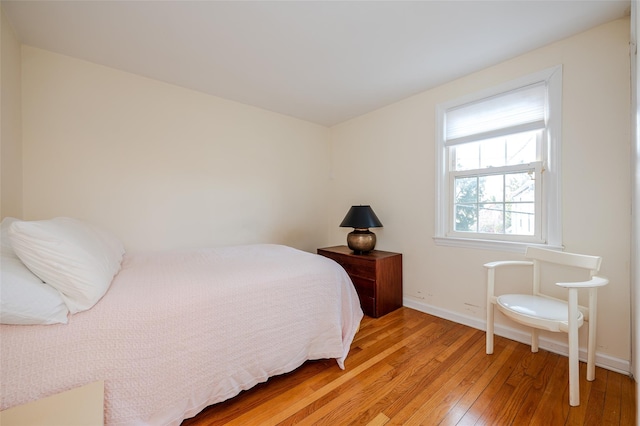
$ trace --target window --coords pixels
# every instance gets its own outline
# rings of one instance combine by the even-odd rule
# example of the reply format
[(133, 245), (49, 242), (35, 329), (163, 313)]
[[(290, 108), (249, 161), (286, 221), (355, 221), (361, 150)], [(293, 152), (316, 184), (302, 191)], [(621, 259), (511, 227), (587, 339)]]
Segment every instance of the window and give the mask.
[(438, 106), (437, 113), (438, 132), (437, 137), (436, 240), (437, 244), (522, 251), (528, 245), (561, 246), (560, 179), (561, 67), (556, 67), (495, 88)]

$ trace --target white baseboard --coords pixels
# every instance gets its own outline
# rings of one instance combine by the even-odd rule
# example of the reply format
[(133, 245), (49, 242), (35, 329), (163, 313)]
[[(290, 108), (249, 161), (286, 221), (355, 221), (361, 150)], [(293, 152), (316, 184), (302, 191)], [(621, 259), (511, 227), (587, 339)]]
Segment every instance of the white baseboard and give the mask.
[[(403, 305), (410, 308), (474, 328), (484, 331), (486, 330), (486, 321), (483, 320), (440, 308), (413, 299), (403, 298)], [(596, 365), (603, 368), (626, 375), (631, 375), (631, 370), (630, 361), (614, 357), (609, 355), (596, 352)], [(496, 323), (494, 332), (497, 335), (529, 345), (531, 340), (530, 335), (531, 334)], [(554, 340), (541, 336), (539, 342), (539, 347), (548, 351), (562, 355), (568, 356), (568, 344), (564, 342)], [(586, 349), (580, 348), (579, 356), (580, 360), (586, 362), (587, 356)]]

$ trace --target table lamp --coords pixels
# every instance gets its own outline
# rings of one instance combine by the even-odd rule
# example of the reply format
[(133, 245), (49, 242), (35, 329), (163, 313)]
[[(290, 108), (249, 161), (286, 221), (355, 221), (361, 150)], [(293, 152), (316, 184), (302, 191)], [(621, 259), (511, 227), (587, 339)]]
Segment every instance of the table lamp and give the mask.
[(355, 229), (347, 235), (347, 246), (357, 254), (361, 254), (366, 253), (374, 249), (376, 242), (376, 235), (367, 228), (382, 227), (382, 224), (372, 209), (369, 205), (361, 205), (359, 206), (352, 206), (341, 223), (339, 227), (352, 227)]

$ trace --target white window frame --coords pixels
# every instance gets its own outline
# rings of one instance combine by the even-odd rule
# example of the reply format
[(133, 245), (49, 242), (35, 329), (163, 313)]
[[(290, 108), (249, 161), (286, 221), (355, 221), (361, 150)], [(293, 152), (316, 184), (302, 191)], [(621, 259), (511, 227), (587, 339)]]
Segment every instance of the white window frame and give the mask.
[[(434, 239), (437, 245), (507, 251), (523, 253), (528, 246), (538, 246), (556, 249), (562, 249), (561, 174), (562, 72), (562, 66), (555, 66), (501, 85), (440, 104), (436, 108), (436, 219)], [(540, 190), (542, 203), (536, 206), (536, 211), (541, 233), (539, 239), (521, 236), (515, 238), (510, 236), (453, 232), (453, 201), (451, 196), (454, 174), (460, 173), (449, 170), (448, 148), (445, 144), (445, 122), (447, 110), (476, 101), (501, 94), (544, 81), (547, 91), (546, 128), (543, 130), (541, 160), (536, 166), (543, 174), (542, 185), (536, 185), (536, 190)], [(493, 173), (498, 168), (487, 170), (488, 174)]]

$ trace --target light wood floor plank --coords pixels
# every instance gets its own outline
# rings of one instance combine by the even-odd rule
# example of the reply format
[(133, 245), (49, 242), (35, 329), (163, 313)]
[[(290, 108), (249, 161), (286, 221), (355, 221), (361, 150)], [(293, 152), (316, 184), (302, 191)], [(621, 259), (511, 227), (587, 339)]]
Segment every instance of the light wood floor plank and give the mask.
[(533, 373), (532, 378), (532, 387), (526, 394), (522, 401), (512, 400), (517, 407), (517, 412), (513, 420), (513, 424), (528, 424), (532, 422), (541, 400), (544, 396), (546, 390), (552, 382), (553, 378), (553, 374), (558, 362), (559, 356), (551, 353), (539, 354), (544, 356), (533, 356), (541, 362), (540, 368)]
[(464, 418), (474, 404), (487, 387), (501, 370), (518, 346), (515, 342), (509, 342), (506, 346), (504, 341), (499, 340), (495, 342), (494, 354), (486, 357), (491, 363), (487, 369), (481, 373), (468, 391), (463, 395), (455, 406), (450, 410), (440, 424), (447, 425), (454, 425), (467, 423), (474, 424), (478, 416), (468, 416), (466, 420)]
[(512, 372), (527, 352), (527, 348), (523, 345), (517, 345), (514, 351), (509, 358), (488, 385), (484, 389), (476, 400), (465, 414), (462, 420), (465, 424), (471, 422), (475, 424), (485, 424), (486, 420), (501, 414), (506, 402), (506, 397), (514, 391), (513, 387), (506, 384), (509, 377)]
[(622, 376), (613, 373), (608, 379), (606, 385), (605, 397), (602, 422), (602, 425), (615, 425), (619, 424), (621, 403), (621, 390)]
[(530, 423), (533, 426), (544, 426), (553, 424), (555, 422), (559, 424), (565, 424), (569, 410), (568, 404), (559, 404), (558, 399), (564, 398), (568, 402), (568, 378), (568, 362), (567, 358), (553, 354), (552, 355), (556, 360), (554, 363), (552, 373), (550, 380), (538, 402)]
[(379, 415), (374, 418), (371, 422), (367, 423), (367, 426), (381, 426), (386, 425), (389, 420), (387, 416), (382, 413), (379, 414)]
[(388, 410), (384, 412), (392, 418), (393, 424), (420, 424), (424, 416), (424, 411), (428, 408), (420, 409), (427, 404), (446, 384), (451, 379), (456, 380), (456, 375), (473, 357), (477, 353), (478, 343), (482, 340), (475, 330), (471, 333), (465, 334), (464, 337), (458, 340), (459, 344), (451, 345), (448, 352), (443, 352), (439, 357), (440, 366), (429, 375), (429, 383), (421, 389), (419, 393), (415, 394), (411, 401), (403, 405), (402, 409), (396, 414), (392, 415)]
[(485, 364), (487, 358), (482, 352), (484, 345), (484, 339), (476, 339), (473, 348), (465, 354), (472, 357), (464, 356), (460, 357), (454, 366), (441, 374), (439, 378), (440, 384), (436, 381), (432, 384), (431, 389), (414, 400), (418, 403), (425, 400), (418, 408), (408, 413), (412, 416), (403, 424), (409, 425), (414, 424), (438, 424), (454, 403), (458, 401), (462, 395), (464, 388), (464, 381), (472, 371), (476, 371), (478, 364)]
[[(414, 376), (410, 382), (404, 384), (398, 388), (393, 402), (384, 408), (383, 412), (391, 419), (391, 424), (398, 424), (398, 418), (403, 418), (400, 413), (404, 411), (406, 416), (406, 407), (409, 405), (419, 404), (419, 401), (413, 401), (423, 392), (425, 388), (430, 386), (444, 368), (445, 369), (452, 360), (445, 364), (438, 360), (436, 355), (428, 365), (428, 368), (424, 369), (421, 374)], [(451, 345), (452, 341), (448, 339), (442, 341), (450, 346), (439, 345), (440, 349), (437, 351), (440, 355), (445, 352), (449, 353), (454, 350), (477, 334), (474, 330), (466, 329), (461, 327), (457, 327), (450, 330), (447, 337), (455, 334), (457, 342), (455, 345)], [(422, 352), (419, 357), (426, 356)]]
[[(422, 388), (421, 383), (428, 373), (441, 367), (441, 363), (436, 359), (436, 354), (446, 350), (446, 346), (435, 344), (426, 344), (421, 347), (417, 347), (416, 351), (412, 351), (411, 360), (404, 354), (405, 361), (398, 364), (386, 382), (376, 383), (366, 391), (366, 397), (355, 406), (349, 413), (344, 415), (341, 420), (351, 425), (360, 424), (366, 424), (369, 420), (383, 409), (383, 414), (388, 417), (387, 407), (397, 402), (398, 397), (406, 394), (407, 386)], [(343, 398), (353, 400), (354, 396), (347, 394)], [(403, 393), (393, 392), (399, 389), (404, 389)], [(386, 359), (390, 363), (396, 360)], [(415, 356), (420, 353), (425, 356)]]

